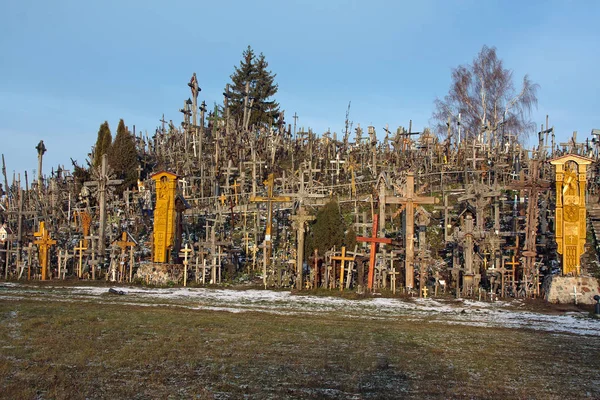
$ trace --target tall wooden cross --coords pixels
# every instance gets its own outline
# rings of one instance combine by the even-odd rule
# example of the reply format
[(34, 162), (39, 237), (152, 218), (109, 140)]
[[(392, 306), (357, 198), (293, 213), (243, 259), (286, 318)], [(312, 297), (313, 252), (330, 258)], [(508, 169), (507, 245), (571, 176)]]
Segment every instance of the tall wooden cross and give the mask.
[(304, 249), (305, 223), (315, 220), (316, 217), (308, 214), (303, 206), (299, 208), (297, 215), (290, 217), (293, 221), (293, 226), (297, 232), (297, 258), (296, 262), (297, 274), (297, 279), (296, 281), (298, 290), (301, 290), (303, 286), (303, 271)]
[(341, 262), (340, 269), (340, 281), (339, 285), (340, 287), (340, 291), (342, 291), (344, 286), (344, 279), (345, 261), (353, 262), (355, 258), (355, 256), (350, 257), (350, 256), (346, 257), (346, 248), (344, 245), (341, 252), (341, 256), (333, 256), (332, 255), (331, 260), (336, 260)]
[(270, 261), (272, 248), (271, 245), (272, 218), (273, 206), (273, 202), (289, 202), (293, 200), (288, 196), (274, 196), (273, 192), (274, 182), (274, 177), (273, 173), (270, 173), (267, 180), (263, 183), (267, 186), (267, 196), (250, 196), (250, 202), (263, 202), (267, 204), (267, 218), (265, 232), (265, 243), (266, 259), (265, 264), (263, 267), (263, 282), (266, 286), (266, 277), (267, 265)]
[(187, 278), (188, 260), (188, 256), (190, 252), (193, 252), (193, 249), (189, 247), (188, 243), (187, 242), (184, 248), (179, 251), (184, 254), (184, 259), (183, 263), (184, 267), (183, 286), (186, 287), (187, 285)]
[(415, 195), (414, 190), (414, 172), (408, 172), (406, 179), (405, 195), (402, 197), (384, 197), (385, 204), (400, 204), (405, 206), (406, 225), (405, 240), (405, 268), (406, 288), (414, 288), (414, 220), (415, 206), (425, 204), (434, 204), (438, 202), (438, 199), (434, 197), (420, 197)]
[(362, 242), (367, 242), (371, 244), (370, 249), (370, 258), (368, 276), (368, 289), (371, 290), (373, 289), (373, 284), (375, 263), (376, 257), (377, 248), (377, 244), (381, 243), (384, 244), (391, 244), (393, 239), (385, 238), (377, 238), (378, 219), (378, 215), (376, 213), (373, 217), (372, 237), (356, 237), (357, 241)]
[(34, 233), (34, 236), (40, 238), (33, 243), (38, 245), (39, 253), (39, 260), (41, 268), (42, 280), (46, 280), (49, 261), (48, 252), (49, 248), (57, 243), (57, 241), (51, 238), (48, 231), (45, 227), (45, 222), (39, 222), (39, 231)]
[(82, 269), (83, 251), (88, 249), (85, 247), (84, 242), (85, 241), (81, 240), (79, 242), (79, 247), (75, 247), (74, 249), (75, 251), (79, 251), (79, 256), (78, 273), (77, 271), (78, 278), (81, 278), (83, 274)]
[(96, 181), (84, 182), (84, 186), (96, 186), (98, 189), (98, 194), (100, 213), (100, 218), (98, 235), (99, 237), (99, 252), (101, 257), (104, 257), (105, 244), (104, 242), (105, 236), (106, 214), (105, 207), (106, 209), (106, 192), (107, 186), (118, 185), (124, 181), (120, 179), (110, 179), (108, 175), (108, 170), (107, 155), (103, 153), (102, 160), (101, 171)]

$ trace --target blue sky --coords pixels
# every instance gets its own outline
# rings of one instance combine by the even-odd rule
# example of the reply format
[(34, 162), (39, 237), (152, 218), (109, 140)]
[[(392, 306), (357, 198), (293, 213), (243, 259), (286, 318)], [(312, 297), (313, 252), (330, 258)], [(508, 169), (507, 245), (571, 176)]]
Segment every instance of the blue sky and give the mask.
[(120, 117), (129, 125), (152, 133), (163, 113), (178, 124), (182, 117), (178, 110), (189, 96), (188, 79), (196, 71), (202, 91), (199, 97), (210, 105), (222, 101), (222, 91), (247, 44), (264, 53), (279, 86), (278, 100), (285, 111), (288, 123), (297, 111), (299, 126), (312, 127), (318, 134), (329, 129), (341, 132), (348, 102), (352, 102), (350, 119), (364, 127), (374, 125), (381, 136), (384, 126), (407, 126), (412, 118), (415, 131), (428, 125), (435, 97), (443, 97), (449, 89), (451, 68), (471, 62), (484, 44), (498, 48), (498, 54), (519, 82), (526, 73), (540, 86), (534, 120), (540, 125), (548, 113), (561, 141), (577, 130), (579, 139), (587, 138), (592, 128), (600, 128), (600, 29), (596, 28), (600, 13), (600, 1), (340, 1), (336, 0), (296, 1), (134, 1), (0, 0), (0, 152), (5, 154), (8, 173), (37, 169), (36, 145), (42, 138), (48, 148), (44, 163), (44, 173), (61, 163), (70, 169), (70, 156), (82, 163), (95, 141), (99, 125), (107, 119), (114, 133)]

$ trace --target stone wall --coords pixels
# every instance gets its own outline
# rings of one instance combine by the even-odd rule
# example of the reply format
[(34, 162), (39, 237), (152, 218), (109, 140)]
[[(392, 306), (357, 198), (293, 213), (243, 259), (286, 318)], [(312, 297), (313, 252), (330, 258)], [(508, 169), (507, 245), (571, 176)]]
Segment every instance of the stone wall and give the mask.
[(546, 301), (551, 303), (568, 304), (574, 304), (574, 288), (576, 288), (576, 292), (582, 295), (577, 295), (577, 303), (584, 304), (593, 304), (597, 302), (593, 299), (594, 295), (600, 294), (600, 285), (597, 278), (581, 276), (577, 277), (559, 276), (553, 276), (544, 281), (545, 297)]
[(135, 278), (139, 279), (146, 283), (151, 285), (162, 286), (166, 285), (170, 282), (178, 283), (179, 281), (183, 282), (183, 265), (155, 263), (143, 263), (138, 266)]

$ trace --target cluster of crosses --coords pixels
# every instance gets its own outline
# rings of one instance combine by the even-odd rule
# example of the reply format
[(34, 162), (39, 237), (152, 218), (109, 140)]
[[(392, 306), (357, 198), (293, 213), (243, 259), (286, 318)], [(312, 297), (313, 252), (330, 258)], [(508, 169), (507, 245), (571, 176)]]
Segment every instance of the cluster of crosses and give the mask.
[[(123, 180), (116, 178), (104, 154), (100, 167), (91, 171), (92, 180), (82, 182), (61, 165), (44, 176), (42, 160), (47, 150), (42, 140), (37, 147), (38, 165), (36, 182), (14, 173), (10, 186), (3, 158), (4, 182), (0, 207), (0, 260), (4, 279), (103, 279), (122, 282), (155, 281), (157, 276), (184, 284), (216, 284), (243, 276), (258, 276), (265, 287), (294, 287), (299, 290), (319, 288), (368, 291), (387, 290), (425, 296), (450, 291), (458, 296), (539, 296), (543, 277), (550, 274), (579, 275), (586, 236), (586, 202), (597, 193), (600, 182), (597, 166), (600, 131), (592, 131), (593, 139), (579, 144), (575, 133), (568, 143), (555, 143), (554, 127), (541, 126), (538, 145), (526, 150), (512, 134), (483, 128), (481, 132), (461, 132), (449, 119), (447, 136), (441, 139), (429, 131), (418, 132), (400, 127), (394, 133), (386, 126), (383, 140), (377, 137), (375, 126), (366, 130), (347, 121), (341, 134), (328, 131), (320, 135), (298, 126), (298, 115), (294, 115), (293, 129), (282, 112), (271, 126), (248, 126), (252, 102), (245, 98), (242, 117), (230, 117), (231, 97), (226, 89), (222, 111), (207, 112), (206, 103), (197, 104), (200, 90), (195, 74), (188, 85), (192, 93), (181, 110), (183, 121), (177, 126), (163, 116), (153, 135), (133, 130), (139, 162), (136, 187), (123, 187)], [(344, 229), (356, 234), (349, 240), (319, 252), (315, 243), (308, 249), (306, 238), (316, 226), (320, 208), (333, 201), (338, 204)]]

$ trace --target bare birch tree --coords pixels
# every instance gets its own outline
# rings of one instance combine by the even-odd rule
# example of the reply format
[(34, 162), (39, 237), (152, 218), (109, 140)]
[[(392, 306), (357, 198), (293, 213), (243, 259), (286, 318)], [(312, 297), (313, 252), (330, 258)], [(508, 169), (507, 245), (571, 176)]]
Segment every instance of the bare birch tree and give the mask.
[[(448, 130), (448, 120), (455, 126), (460, 114), (461, 138), (472, 138), (487, 130), (492, 138), (498, 138), (500, 133), (515, 135), (520, 141), (535, 129), (535, 124), (529, 119), (532, 108), (537, 105), (537, 91), (540, 86), (534, 83), (525, 75), (518, 91), (513, 82), (513, 72), (505, 68), (502, 60), (498, 58), (495, 47), (484, 46), (470, 65), (461, 65), (452, 70), (452, 82), (449, 92), (443, 99), (435, 99), (435, 109), (432, 116), (434, 129), (440, 137), (446, 137)], [(451, 136), (457, 136), (457, 129), (452, 129)]]

